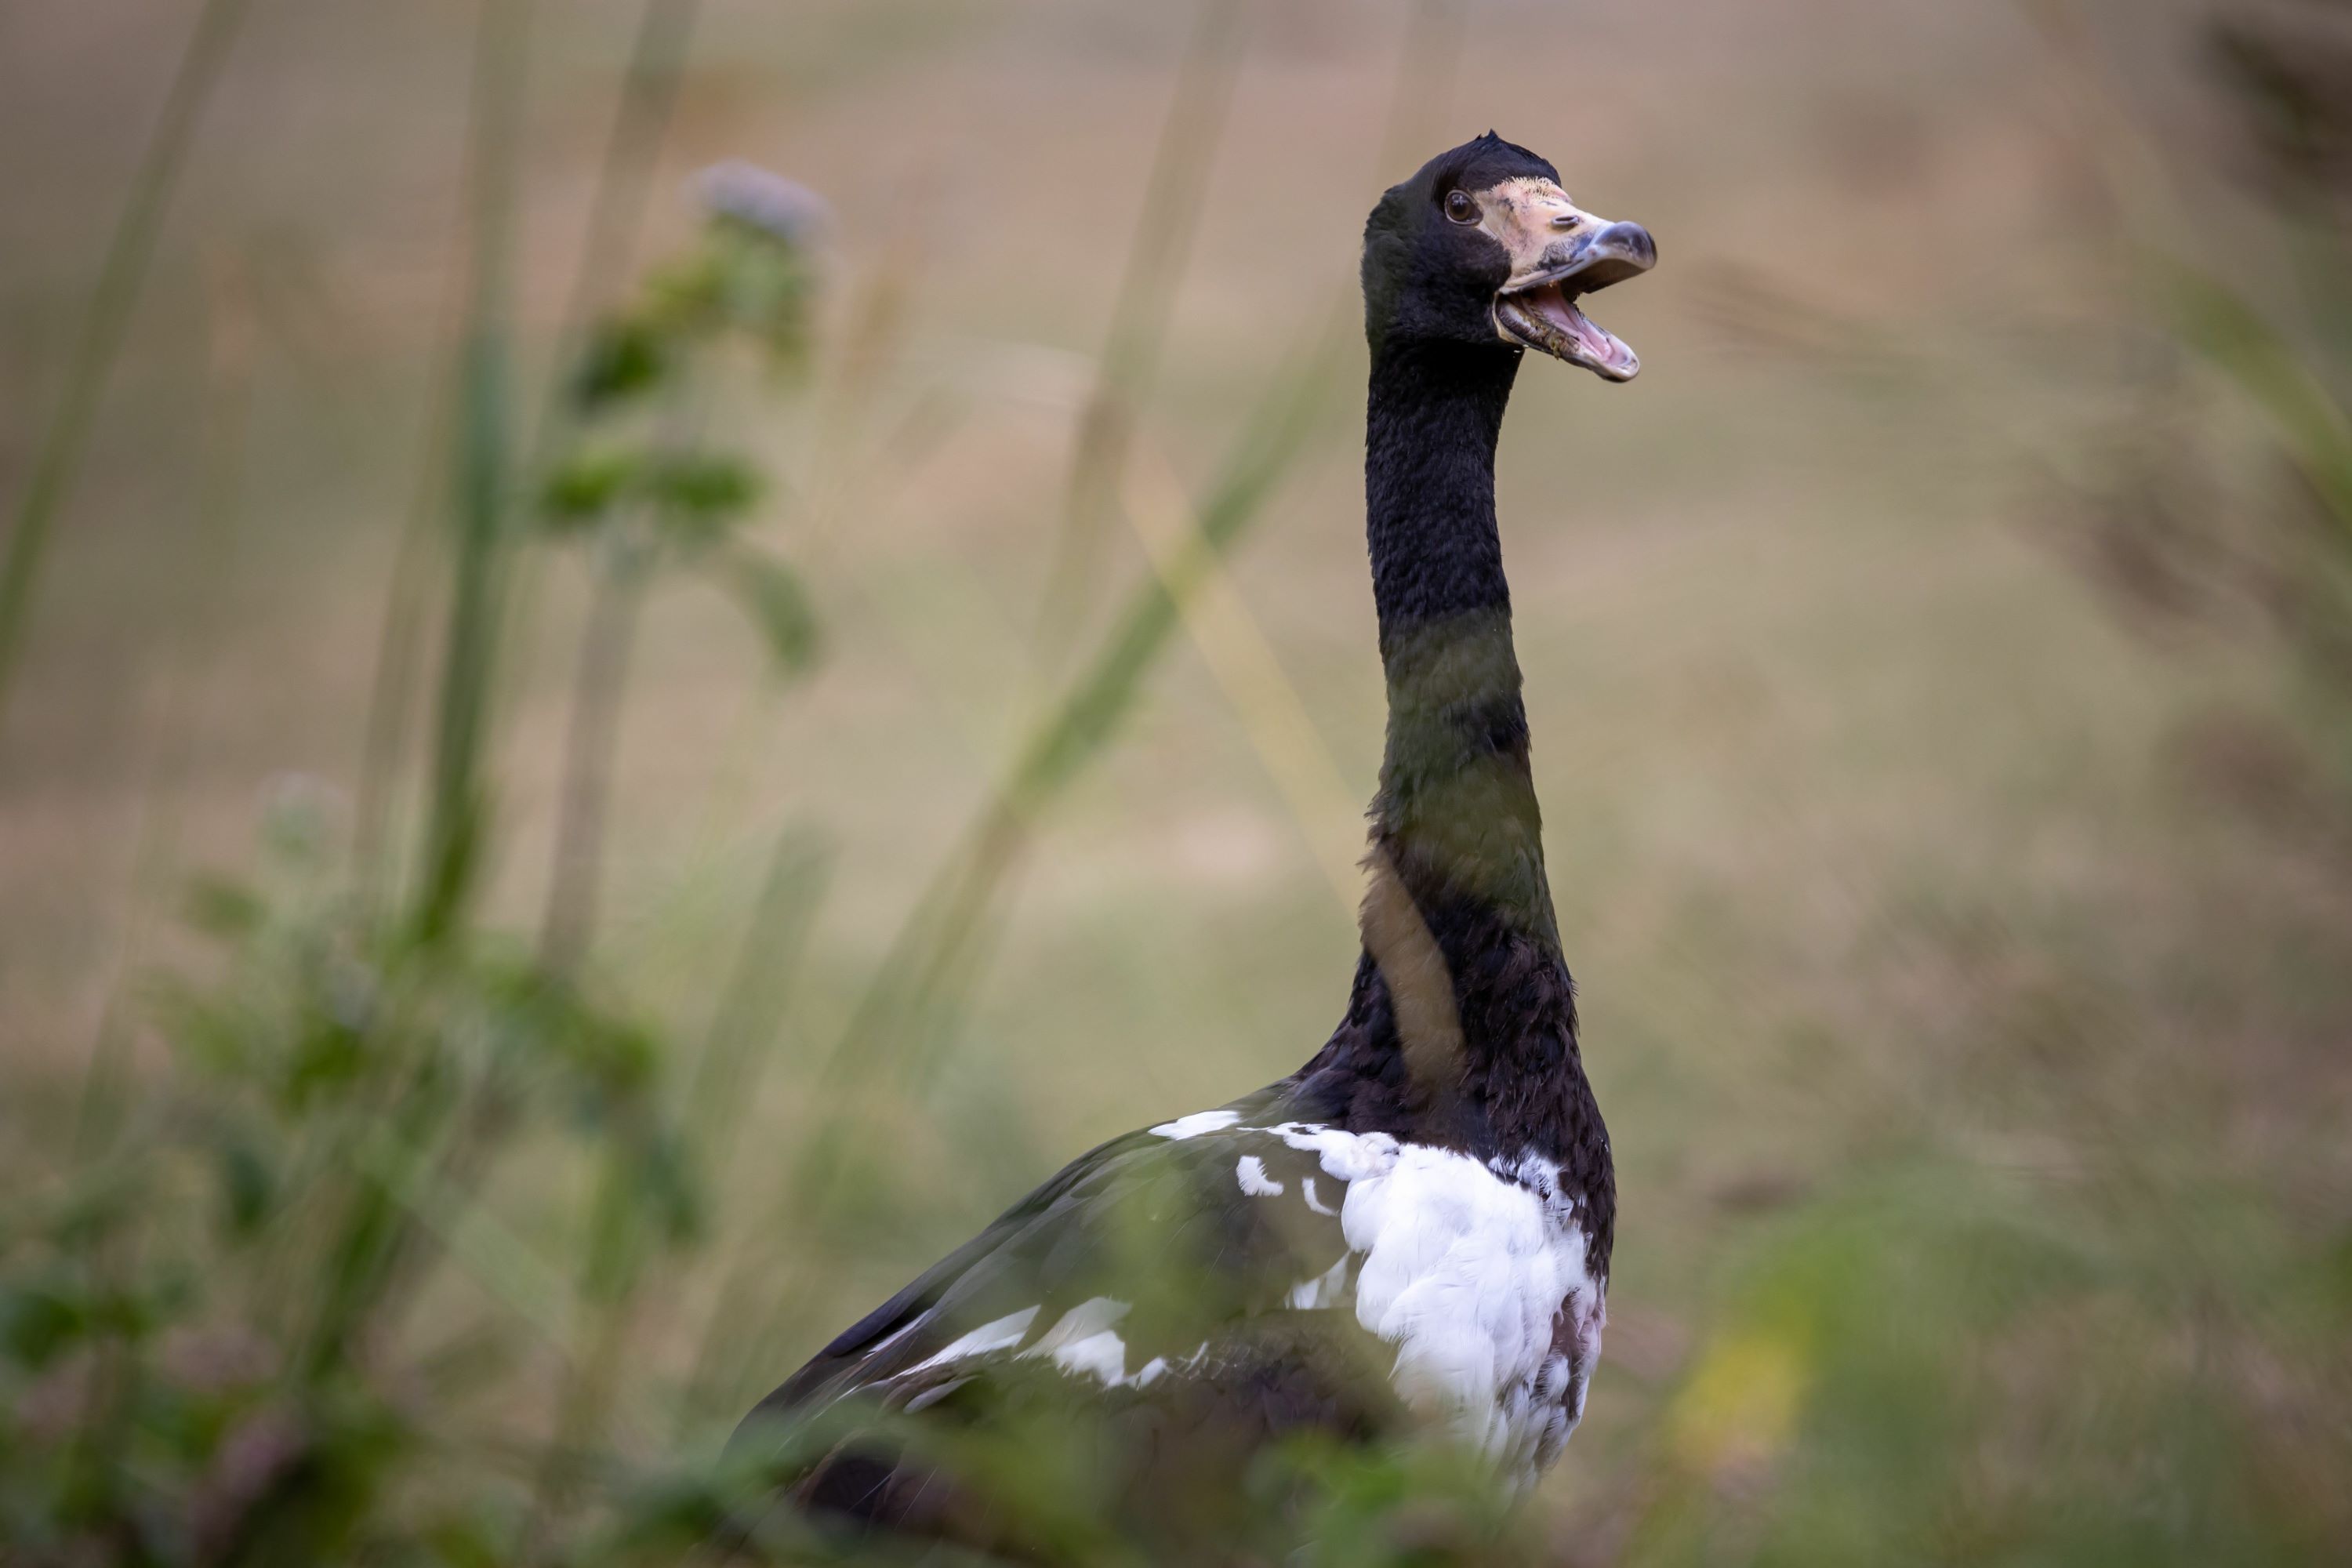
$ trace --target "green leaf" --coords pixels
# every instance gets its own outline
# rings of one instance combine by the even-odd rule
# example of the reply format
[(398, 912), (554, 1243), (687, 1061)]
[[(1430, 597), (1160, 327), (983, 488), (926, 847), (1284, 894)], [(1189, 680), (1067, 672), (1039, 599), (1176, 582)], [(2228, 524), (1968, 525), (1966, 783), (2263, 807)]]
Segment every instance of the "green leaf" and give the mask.
[(2338, 527), (2352, 536), (2352, 415), (2338, 404), (2283, 333), (2223, 280), (2189, 264), (2158, 256), (2156, 265), (2170, 297), (2176, 330), (2183, 340), (2232, 380), (2242, 392), (2269, 416), (2281, 442), (2324, 500)]
[(645, 462), (635, 452), (604, 449), (577, 452), (560, 464), (549, 475), (542, 489), (540, 510), (543, 522), (554, 532), (572, 532), (599, 519), (639, 483)]
[(0, 1295), (0, 1343), (18, 1364), (38, 1371), (88, 1331), (91, 1316), (88, 1304), (62, 1288), (36, 1283)]
[(730, 323), (760, 344), (776, 368), (790, 371), (804, 367), (811, 342), (814, 276), (803, 257), (771, 246), (736, 247), (729, 270), (726, 311)]
[(286, 1065), (283, 1090), (288, 1107), (298, 1110), (334, 1097), (361, 1082), (371, 1063), (365, 1037), (329, 1018), (313, 1016), (303, 1018), (305, 1026), (292, 1042), (292, 1051)]
[(659, 384), (671, 369), (672, 354), (665, 337), (653, 322), (621, 318), (603, 324), (589, 342), (574, 376), (572, 395), (575, 405), (583, 413), (599, 413), (620, 402), (641, 396)]
[(651, 466), (643, 481), (645, 491), (655, 503), (666, 524), (697, 541), (707, 541), (740, 516), (758, 500), (763, 487), (760, 474), (743, 460), (727, 455), (688, 454), (661, 458)]
[(186, 919), (201, 932), (227, 942), (251, 936), (266, 921), (268, 908), (260, 895), (242, 882), (226, 877), (201, 874), (191, 879), (186, 897)]
[(723, 323), (727, 282), (725, 258), (707, 245), (648, 274), (641, 289), (647, 319), (667, 333), (683, 337), (702, 335)]
[(706, 1201), (689, 1148), (674, 1131), (663, 1131), (649, 1139), (641, 1152), (636, 1190), (639, 1200), (647, 1206), (663, 1239), (673, 1246), (697, 1241), (705, 1232)]
[(265, 1156), (247, 1140), (234, 1135), (224, 1140), (215, 1150), (225, 1219), (229, 1235), (246, 1240), (258, 1234), (276, 1206), (278, 1185), (276, 1174)]
[(749, 551), (737, 551), (725, 557), (722, 581), (760, 629), (779, 672), (789, 678), (803, 674), (815, 664), (820, 649), (821, 633), (809, 595), (799, 574), (786, 563), (771, 556)]

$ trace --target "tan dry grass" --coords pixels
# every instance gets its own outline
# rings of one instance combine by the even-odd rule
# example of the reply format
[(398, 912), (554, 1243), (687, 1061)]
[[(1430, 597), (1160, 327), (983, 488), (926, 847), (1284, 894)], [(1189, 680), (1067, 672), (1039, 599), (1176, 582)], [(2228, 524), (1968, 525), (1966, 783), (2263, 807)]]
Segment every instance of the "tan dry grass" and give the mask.
[[(2345, 916), (2341, 883), (2209, 812), (2157, 767), (2175, 730), (2212, 701), (2259, 701), (2260, 675), (2228, 658), (2152, 663), (2018, 526), (2026, 458), (2105, 405), (2095, 368), (2032, 343), (2100, 324), (2086, 173), (2023, 26), (2008, 8), (1834, 0), (1771, 8), (1718, 1), (1640, 8), (1474, 5), (1447, 133), (1497, 128), (1559, 158), (1571, 191), (1658, 230), (1667, 264), (1604, 313), (1645, 355), (1645, 378), (1622, 394), (1530, 365), (1505, 441), (1501, 490), (1555, 878), (1627, 1191), (1617, 1313), (1633, 1342), (1622, 1381), (1604, 1373), (1578, 1456), (1606, 1452), (1677, 1358), (1708, 1256), (1756, 1205), (1972, 1117), (1988, 1160), (2032, 1159), (2042, 1115), (2075, 1102), (2059, 1065), (1976, 1055), (2041, 994), (2175, 1052), (2217, 1020), (2254, 1050), (2279, 1035), (2273, 948), (2316, 948)], [(607, 964), (693, 1021), (720, 971), (707, 942), (756, 891), (756, 843), (787, 816), (820, 823), (839, 848), (838, 889), (786, 1058), (805, 1061), (992, 775), (1035, 694), (1024, 639), (1055, 521), (1073, 361), (1097, 343), (1181, 26), (1124, 5), (885, 5), (718, 6), (685, 93), (668, 175), (725, 153), (772, 161), (836, 201), (849, 274), (902, 262), (916, 279), (912, 340), (885, 403), (940, 391), (961, 416), (950, 438), (839, 522), (818, 584), (835, 649), (816, 684), (781, 706), (751, 689), (742, 631), (687, 588), (655, 605), (624, 737)], [(462, 17), (451, 8), (352, 5), (275, 12), (206, 145), (66, 536), (0, 761), (0, 1041), (26, 1080), (72, 1075), (118, 973), (126, 912), (194, 866), (240, 862), (267, 781), (293, 769), (349, 787), (385, 568), (425, 420), (419, 367), (443, 321)], [(1354, 933), (1217, 685), (1188, 652), (1160, 675), (1124, 745), (1053, 821), (958, 1054), (905, 1113), (908, 1163), (950, 1193), (820, 1289), (795, 1348), (1091, 1140), (1263, 1082), (1310, 1052), (1341, 1003)], [(1194, 476), (1307, 313), (1349, 280), (1400, 8), (1324, 0), (1279, 8), (1244, 75), (1149, 426)], [(143, 7), (18, 7), (0, 74), (0, 302), (32, 331), (0, 348), (6, 458), (55, 372), (55, 331), (131, 134), (110, 106), (148, 98), (162, 36)], [(1236, 586), (1359, 796), (1369, 793), (1381, 721), (1351, 427), (1342, 420), (1235, 567)], [(205, 397), (188, 351), (191, 258), (219, 245), (303, 259), (320, 300), (263, 306), (254, 466), (215, 640), (192, 648), (171, 635), (175, 589), (191, 571), (185, 429)], [(550, 55), (533, 106), (525, 310), (543, 339), (568, 272), (625, 16), (604, 5), (542, 12)], [(499, 906), (526, 910), (542, 872), (575, 581), (550, 582), (503, 766)], [(2254, 1095), (2231, 1141), (2258, 1142), (2347, 1088), (2289, 1051), (2296, 1090)], [(788, 1064), (751, 1122), (754, 1162), (790, 1146), (799, 1080)], [(2289, 1020), (2316, 1037), (2352, 1005), (2326, 985)], [(134, 877), (135, 845), (168, 823), (169, 862)], [(1570, 1460), (1559, 1486), (1581, 1500), (1606, 1472)], [(1131, 540), (1111, 539), (1118, 582), (1149, 569)], [(2208, 951), (2219, 899), (2242, 945)]]

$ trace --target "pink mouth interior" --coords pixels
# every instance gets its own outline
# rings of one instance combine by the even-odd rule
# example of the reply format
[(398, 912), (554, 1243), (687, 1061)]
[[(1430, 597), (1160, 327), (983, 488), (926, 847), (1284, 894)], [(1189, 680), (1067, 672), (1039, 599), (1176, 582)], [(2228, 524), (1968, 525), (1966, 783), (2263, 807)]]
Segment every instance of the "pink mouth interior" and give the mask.
[(1591, 359), (1614, 368), (1623, 368), (1634, 361), (1631, 351), (1614, 337), (1591, 321), (1558, 286), (1538, 289), (1524, 297), (1533, 312), (1575, 341)]

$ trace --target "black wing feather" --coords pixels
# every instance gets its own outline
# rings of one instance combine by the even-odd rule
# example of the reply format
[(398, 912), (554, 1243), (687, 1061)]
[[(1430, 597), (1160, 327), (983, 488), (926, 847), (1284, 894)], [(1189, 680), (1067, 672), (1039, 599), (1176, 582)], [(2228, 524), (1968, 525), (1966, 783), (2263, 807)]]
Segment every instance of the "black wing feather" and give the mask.
[[(1324, 1207), (1336, 1212), (1346, 1185), (1322, 1170), (1316, 1157), (1265, 1130), (1274, 1111), (1268, 1093), (1234, 1106), (1243, 1124), (1183, 1139), (1140, 1131), (1110, 1141), (1082, 1155), (917, 1279), (844, 1331), (759, 1405), (744, 1426), (814, 1409), (904, 1377), (976, 1328), (1036, 1308), (1014, 1354), (1046, 1333), (1066, 1312), (1094, 1297), (1110, 1297), (1125, 1304), (1129, 1374), (1156, 1356), (1199, 1361), (1244, 1321), (1287, 1309), (1296, 1288), (1326, 1273), (1347, 1250), (1337, 1217), (1307, 1207), (1304, 1179), (1314, 1177)], [(1255, 1159), (1282, 1191), (1278, 1195), (1244, 1192), (1236, 1169), (1243, 1155)]]
[[(730, 1449), (767, 1468), (775, 1502), (847, 1526), (1021, 1552), (987, 1500), (906, 1450), (910, 1417), (935, 1431), (969, 1431), (1090, 1433), (1108, 1511), (1179, 1508), (1182, 1517), (1157, 1519), (1152, 1538), (1213, 1525), (1181, 1498), (1243, 1496), (1249, 1460), (1267, 1438), (1305, 1426), (1360, 1437), (1400, 1419), (1381, 1345), (1356, 1323), (1351, 1291), (1303, 1290), (1350, 1256), (1339, 1215), (1347, 1183), (1325, 1171), (1317, 1153), (1270, 1130), (1286, 1109), (1281, 1085), (1231, 1107), (1238, 1124), (1182, 1138), (1137, 1131), (1090, 1150), (831, 1342), (744, 1418)], [(1101, 1297), (1116, 1301), (1121, 1366), (1073, 1359), (1066, 1368), (1040, 1343), (1069, 1312)], [(981, 1326), (1000, 1328), (996, 1349), (941, 1360), (941, 1354)], [(1317, 1183), (1318, 1207), (1307, 1204), (1307, 1180)]]

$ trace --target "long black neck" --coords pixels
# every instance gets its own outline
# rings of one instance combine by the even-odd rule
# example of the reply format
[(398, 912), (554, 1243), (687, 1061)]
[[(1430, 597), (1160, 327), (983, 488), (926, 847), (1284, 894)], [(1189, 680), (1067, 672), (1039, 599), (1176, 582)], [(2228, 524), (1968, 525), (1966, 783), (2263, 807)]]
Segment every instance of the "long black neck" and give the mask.
[(1390, 710), (1360, 958), (1346, 1016), (1320, 1052), (1286, 1083), (1293, 1115), (1494, 1158), (1532, 1152), (1554, 1162), (1590, 1238), (1591, 1267), (1606, 1274), (1613, 1232), (1614, 1186), (1607, 1134), (1580, 1062), (1573, 983), (1561, 955), (1546, 873), (1495, 510), (1493, 460), (1518, 356), (1507, 351), (1392, 343), (1374, 348), (1368, 424), (1368, 530)]
[(1493, 460), (1519, 355), (1497, 347), (1389, 342), (1375, 350), (1369, 391), (1366, 476), (1368, 535), (1389, 704), (1386, 752), (1373, 812), (1375, 842), (1426, 918), (1467, 904), (1480, 907), (1507, 930), (1557, 954), (1557, 927), (1542, 858), (1539, 818), (1495, 507)]

